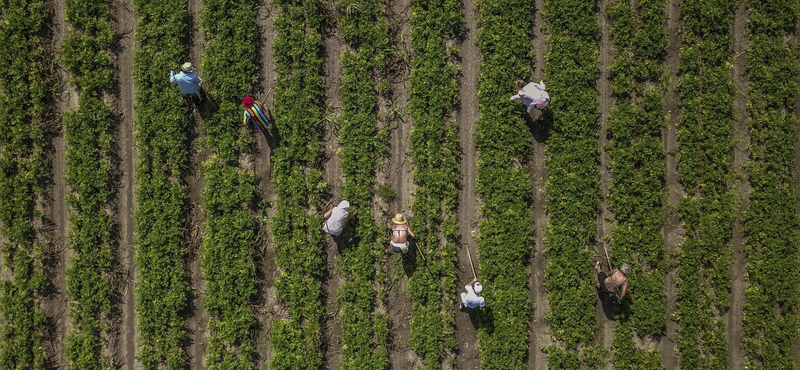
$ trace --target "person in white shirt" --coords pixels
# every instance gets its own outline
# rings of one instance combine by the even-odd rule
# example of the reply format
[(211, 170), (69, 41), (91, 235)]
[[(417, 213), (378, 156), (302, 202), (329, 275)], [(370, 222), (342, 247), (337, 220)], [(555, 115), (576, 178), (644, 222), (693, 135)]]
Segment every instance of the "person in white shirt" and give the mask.
[(460, 295), (461, 299), (461, 303), (459, 305), (459, 309), (461, 310), (465, 307), (473, 309), (478, 308), (483, 310), (485, 303), (485, 299), (481, 296), (482, 290), (482, 286), (480, 282), (475, 278), (468, 284), (465, 287), (466, 292), (462, 292)]
[(355, 213), (350, 214), (348, 211), (350, 205), (348, 201), (342, 200), (338, 205), (324, 214), (325, 222), (323, 225), (323, 230), (333, 236), (340, 235), (343, 230), (344, 221), (347, 219), (351, 219), (355, 217)]
[[(517, 94), (511, 97), (512, 101), (521, 99), (527, 108), (527, 112), (530, 113), (531, 109), (544, 110), (549, 105), (550, 99), (549, 95), (546, 91), (544, 82), (540, 80), (540, 83), (531, 82), (520, 89)], [(520, 81), (520, 85), (525, 82)]]

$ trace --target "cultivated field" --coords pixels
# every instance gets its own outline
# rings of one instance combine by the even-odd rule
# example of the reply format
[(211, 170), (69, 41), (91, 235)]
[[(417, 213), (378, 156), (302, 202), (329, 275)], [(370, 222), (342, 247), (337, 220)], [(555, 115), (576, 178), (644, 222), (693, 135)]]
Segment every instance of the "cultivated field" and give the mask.
[[(687, 369), (800, 370), (800, 180), (797, 127), (798, 107), (800, 4), (794, 0), (396, 0), (389, 2), (370, 0), (4, 0), (0, 2), (0, 326), (0, 369)], [(631, 263), (630, 286), (623, 302), (597, 294), (592, 266), (608, 256), (613, 267)], [(268, 140), (241, 121), (245, 94), (260, 100), (276, 115), (276, 134)], [(510, 99), (519, 81), (544, 81), (553, 100), (546, 111), (529, 113)], [(209, 99), (195, 106), (169, 80), (169, 69), (192, 61)], [(402, 212), (417, 236), (407, 256), (393, 255), (387, 247), (387, 221)], [(356, 216), (336, 239), (322, 232), (323, 212), (346, 198)], [(471, 257), (488, 303), (483, 311), (460, 312), (458, 295), (472, 278)]]

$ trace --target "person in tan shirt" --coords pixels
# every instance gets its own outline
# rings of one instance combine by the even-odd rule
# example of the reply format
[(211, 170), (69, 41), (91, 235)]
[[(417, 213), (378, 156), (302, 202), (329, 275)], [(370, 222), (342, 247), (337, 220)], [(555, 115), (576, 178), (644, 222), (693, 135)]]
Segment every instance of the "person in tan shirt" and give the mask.
[(603, 293), (612, 294), (616, 293), (617, 291), (621, 289), (621, 293), (618, 299), (621, 301), (626, 294), (628, 286), (628, 279), (626, 275), (631, 273), (631, 267), (626, 263), (619, 269), (615, 269), (607, 274), (601, 270), (602, 261), (598, 261), (595, 266), (595, 270), (597, 273), (597, 281), (595, 284), (596, 288), (601, 290)]

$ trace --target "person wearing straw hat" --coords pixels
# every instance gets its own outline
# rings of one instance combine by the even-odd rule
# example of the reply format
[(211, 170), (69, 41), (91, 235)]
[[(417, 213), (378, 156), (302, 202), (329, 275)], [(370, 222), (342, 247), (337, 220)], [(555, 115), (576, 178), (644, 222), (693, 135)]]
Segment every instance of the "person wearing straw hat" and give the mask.
[(626, 275), (631, 274), (631, 266), (625, 262), (620, 269), (614, 269), (607, 274), (601, 270), (602, 261), (598, 261), (595, 265), (595, 270), (597, 273), (597, 282), (595, 282), (596, 288), (602, 292), (610, 295), (615, 293), (621, 288), (622, 291), (618, 299), (622, 301), (627, 291), (628, 285), (628, 279)]
[(545, 84), (541, 80), (539, 84), (534, 82), (529, 83), (523, 87), (520, 85), (524, 84), (524, 81), (518, 81), (518, 85), (520, 88), (517, 94), (511, 97), (512, 101), (521, 99), (526, 108), (528, 113), (530, 113), (532, 109), (543, 110), (549, 105), (550, 99), (549, 95), (545, 89)]
[(186, 62), (181, 67), (181, 72), (175, 73), (174, 69), (170, 69), (170, 82), (173, 84), (177, 84), (181, 92), (185, 95), (190, 95), (195, 102), (203, 101), (199, 94), (202, 93), (201, 85), (202, 81), (195, 73), (191, 62)]
[(272, 134), (272, 126), (274, 122), (274, 119), (271, 112), (268, 108), (264, 108), (262, 104), (258, 101), (249, 96), (245, 96), (243, 99), (242, 104), (245, 109), (244, 113), (243, 126), (247, 125), (248, 122), (252, 122), (255, 126), (265, 137), (269, 141), (268, 132)]
[(387, 223), (387, 226), (391, 231), (390, 245), (393, 252), (405, 254), (408, 252), (409, 246), (408, 236), (415, 237), (415, 235), (407, 223), (402, 214), (398, 213), (391, 219), (391, 223)]
[(468, 284), (465, 287), (466, 292), (463, 292), (460, 294), (461, 302), (459, 305), (459, 309), (462, 310), (466, 307), (472, 309), (478, 308), (483, 310), (485, 303), (485, 299), (481, 296), (482, 290), (482, 286), (476, 277)]
[(351, 219), (355, 217), (356, 213), (349, 213), (348, 209), (350, 205), (348, 201), (342, 200), (337, 206), (330, 210), (329, 210), (323, 215), (326, 220), (323, 226), (323, 230), (333, 236), (339, 236), (343, 230), (344, 222), (347, 219)]

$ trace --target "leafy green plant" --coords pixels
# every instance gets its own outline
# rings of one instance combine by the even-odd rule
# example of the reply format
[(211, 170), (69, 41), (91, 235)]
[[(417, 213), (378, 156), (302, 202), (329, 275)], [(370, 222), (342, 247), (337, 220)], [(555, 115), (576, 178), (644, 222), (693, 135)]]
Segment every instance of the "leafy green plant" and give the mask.
[(376, 311), (378, 300), (382, 293), (375, 289), (375, 281), (386, 280), (380, 268), (376, 272), (376, 265), (383, 265), (384, 248), (378, 239), (383, 230), (370, 215), (371, 206), (375, 184), (375, 175), (381, 156), (385, 150), (385, 135), (379, 135), (377, 129), (379, 94), (376, 87), (385, 76), (390, 45), (388, 26), (383, 2), (374, 0), (353, 0), (339, 3), (339, 29), (345, 41), (352, 48), (341, 55), (344, 72), (341, 93), (342, 114), (340, 123), (339, 140), (342, 147), (340, 153), (342, 171), (346, 179), (342, 187), (342, 196), (352, 203), (350, 211), (360, 214), (344, 232), (341, 253), (342, 272), (346, 279), (339, 292), (338, 301), (343, 331), (341, 369), (384, 369), (390, 365), (386, 344), (388, 333), (388, 316)]
[(615, 311), (617, 330), (612, 344), (614, 367), (620, 369), (663, 369), (659, 351), (645, 351), (636, 347), (633, 341), (634, 333), (642, 336), (663, 334), (666, 328), (666, 296), (663, 281), (667, 263), (661, 230), (663, 222), (665, 191), (665, 158), (661, 143), (661, 130), (665, 123), (663, 104), (668, 73), (665, 63), (667, 38), (665, 0), (639, 0), (633, 3), (626, 1), (616, 1), (608, 9), (612, 39), (614, 43), (614, 60), (609, 68), (615, 105), (609, 114), (607, 149), (611, 158), (612, 183), (609, 189), (609, 204), (617, 222), (612, 231), (612, 246), (611, 257), (616, 266), (629, 262), (634, 268), (628, 276), (631, 283), (628, 298)]
[(269, 338), (274, 354), (270, 364), (272, 369), (318, 369), (322, 365), (321, 324), (323, 313), (321, 280), (325, 270), (325, 254), (322, 245), (322, 195), (326, 188), (319, 166), (322, 152), (321, 134), (324, 109), (319, 103), (324, 100), (323, 42), (321, 34), (324, 17), (321, 1), (315, 0), (278, 0), (275, 4), (282, 10), (274, 22), (278, 32), (273, 46), (274, 60), (278, 78), (275, 90), (274, 107), (280, 139), (272, 157), (273, 182), (276, 187), (277, 203), (271, 226), (276, 253), (276, 264), (281, 268), (281, 277), (276, 281), (277, 297), (286, 304), (288, 318), (273, 321)]
[(0, 369), (45, 369), (48, 361), (43, 342), (48, 321), (40, 305), (42, 292), (47, 285), (47, 280), (43, 273), (41, 250), (34, 227), (34, 220), (40, 218), (36, 211), (37, 197), (41, 195), (49, 164), (44, 153), (47, 143), (45, 125), (49, 117), (47, 102), (51, 100), (47, 72), (50, 66), (44, 47), (50, 41), (41, 39), (48, 26), (48, 2), (34, 0), (2, 0), (0, 4), (0, 149), (0, 231), (4, 239), (2, 246), (4, 266), (14, 278), (0, 282), (0, 312), (4, 324), (0, 330)]
[(545, 282), (550, 304), (550, 313), (546, 316), (555, 344), (547, 348), (549, 367), (555, 369), (567, 369), (579, 363), (586, 367), (596, 363), (592, 356), (580, 356), (580, 350), (591, 345), (597, 325), (595, 319), (595, 307), (596, 297), (590, 257), (595, 246), (590, 243), (595, 234), (599, 183), (598, 148), (597, 144), (599, 111), (595, 85), (598, 78), (598, 43), (600, 32), (597, 22), (596, 5), (594, 1), (567, 0), (548, 0), (545, 5), (544, 14), (549, 34), (545, 67), (549, 92), (553, 99), (546, 113), (545, 122), (553, 122), (548, 139), (546, 160), (549, 176), (547, 183), (548, 198), (546, 206), (550, 221), (545, 227), (545, 252), (548, 262), (545, 271)]
[(454, 0), (416, 1), (412, 2), (411, 33), (412, 56), (411, 63), (411, 86), (409, 106), (413, 128), (409, 136), (411, 154), (414, 168), (412, 174), (416, 185), (411, 224), (417, 235), (416, 243), (424, 255), (417, 256), (417, 268), (411, 276), (408, 289), (412, 300), (412, 318), (409, 345), (422, 358), (425, 369), (440, 369), (446, 351), (456, 348), (454, 336), (457, 277), (456, 244), (460, 237), (457, 224), (457, 204), (460, 179), (459, 160), (461, 153), (457, 128), (452, 116), (458, 105), (458, 75), (457, 55), (447, 48), (447, 44), (460, 38), (465, 23), (462, 4)]
[(798, 2), (776, 0), (769, 2), (749, 2), (749, 21), (750, 43), (746, 61), (750, 79), (750, 152), (749, 179), (753, 188), (745, 218), (745, 231), (748, 239), (747, 250), (747, 288), (745, 295), (743, 345), (747, 369), (800, 369), (800, 361), (791, 353), (800, 331), (800, 267), (800, 220), (798, 216), (798, 187), (795, 182), (796, 164), (797, 121), (793, 113), (796, 108), (799, 67), (792, 37), (798, 17)]
[(259, 1), (203, 0), (204, 7), (201, 17), (207, 42), (204, 52), (203, 67), (205, 74), (205, 85), (209, 90), (209, 98), (220, 106), (204, 119), (201, 127), (207, 136), (207, 144), (213, 155), (203, 163), (205, 178), (203, 193), (204, 212), (206, 217), (201, 263), (207, 287), (203, 304), (209, 314), (208, 330), (209, 348), (205, 358), (210, 369), (254, 369), (256, 353), (255, 333), (258, 323), (249, 305), (257, 290), (255, 262), (256, 218), (252, 211), (256, 209), (256, 186), (253, 171), (239, 169), (239, 156), (248, 151), (250, 127), (241, 127), (242, 108), (238, 104), (242, 98), (253, 90), (258, 74), (256, 45), (261, 35), (256, 21)]
[(487, 303), (479, 332), (481, 364), (482, 369), (527, 369), (528, 337), (528, 325), (531, 308), (528, 289), (526, 285), (532, 234), (530, 209), (531, 191), (529, 179), (524, 166), (520, 165), (526, 161), (529, 151), (530, 141), (522, 110), (510, 100), (517, 79), (528, 79), (530, 70), (533, 12), (519, 10), (532, 8), (532, 1), (506, 0), (482, 0), (477, 3), (478, 18), (482, 26), (478, 32), (478, 46), (481, 53), (478, 99), (481, 114), (477, 122), (475, 140), (478, 156), (477, 192), (481, 199), (481, 219), (477, 241), (480, 256), (479, 271)]
[(69, 313), (73, 320), (74, 331), (68, 332), (65, 353), (70, 369), (111, 369), (112, 361), (103, 352), (116, 310), (112, 301), (116, 293), (112, 281), (115, 271), (114, 241), (112, 237), (113, 221), (106, 210), (111, 204), (115, 192), (112, 180), (112, 108), (103, 102), (102, 97), (111, 88), (113, 69), (109, 53), (113, 40), (109, 3), (103, 0), (66, 1), (66, 20), (73, 26), (62, 46), (62, 61), (71, 73), (71, 79), (80, 94), (76, 111), (65, 112), (64, 119), (66, 146), (66, 172), (65, 181), (72, 191), (67, 197), (67, 204), (71, 207), (69, 244), (75, 253), (66, 272), (67, 293), (71, 299)]
[(184, 170), (188, 166), (189, 150), (189, 117), (178, 88), (170, 83), (167, 69), (178, 65), (185, 60), (187, 53), (182, 37), (189, 31), (187, 4), (183, 1), (134, 0), (134, 5), (139, 18), (136, 28), (137, 49), (134, 53), (133, 66), (136, 86), (135, 107), (135, 138), (137, 147), (135, 228), (137, 243), (135, 258), (138, 274), (136, 285), (136, 308), (139, 350), (138, 358), (144, 369), (187, 369), (188, 359), (184, 346), (187, 341), (185, 317), (189, 306), (189, 288), (186, 256), (188, 248), (184, 235), (187, 224), (188, 198), (185, 191)]
[(680, 51), (679, 72), (679, 90), (681, 110), (678, 138), (680, 145), (678, 161), (678, 176), (688, 195), (681, 200), (678, 211), (687, 233), (679, 251), (677, 312), (675, 316), (678, 324), (677, 346), (682, 368), (728, 369), (727, 331), (720, 315), (728, 309), (730, 294), (730, 267), (733, 257), (733, 251), (731, 246), (734, 198), (729, 188), (733, 173), (730, 163), (733, 151), (732, 129), (734, 88), (731, 79), (731, 43), (730, 27), (738, 0), (714, 1), (689, 0), (681, 3), (681, 12), (684, 22), (684, 46)]

